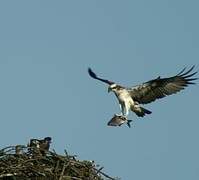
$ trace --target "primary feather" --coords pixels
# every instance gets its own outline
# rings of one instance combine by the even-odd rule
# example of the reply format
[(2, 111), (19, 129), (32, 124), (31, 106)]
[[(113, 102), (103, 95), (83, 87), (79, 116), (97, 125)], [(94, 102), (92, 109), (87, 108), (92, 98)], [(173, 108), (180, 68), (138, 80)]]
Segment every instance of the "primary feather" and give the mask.
[(190, 72), (194, 69), (195, 65), (188, 70), (189, 71), (184, 72), (185, 70), (185, 68), (179, 73), (177, 75), (167, 78), (161, 78), (159, 77), (155, 79), (149, 81), (142, 84), (128, 89), (129, 92), (132, 98), (139, 103), (144, 104), (152, 102), (156, 100), (157, 99), (163, 98), (163, 97), (174, 94), (182, 90), (187, 86), (190, 84), (196, 84), (192, 81), (199, 79), (197, 78), (190, 78), (193, 76), (198, 72), (191, 73), (190, 75)]
[(99, 80), (106, 83), (110, 85), (113, 84), (114, 84), (114, 82), (104, 79), (100, 78), (93, 72), (91, 68), (88, 68), (88, 72), (91, 77), (95, 79)]

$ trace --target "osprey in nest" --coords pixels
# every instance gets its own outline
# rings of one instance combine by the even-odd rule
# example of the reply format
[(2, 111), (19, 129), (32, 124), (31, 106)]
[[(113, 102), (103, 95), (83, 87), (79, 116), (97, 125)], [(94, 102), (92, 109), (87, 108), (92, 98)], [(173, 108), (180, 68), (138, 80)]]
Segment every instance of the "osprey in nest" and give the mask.
[(151, 114), (152, 112), (142, 107), (141, 104), (145, 104), (150, 103), (156, 100), (176, 93), (182, 90), (187, 86), (190, 84), (196, 84), (192, 81), (199, 79), (197, 78), (193, 78), (193, 76), (198, 72), (192, 72), (195, 66), (192, 66), (191, 68), (186, 71), (186, 67), (176, 75), (171, 77), (165, 78), (161, 78), (160, 76), (157, 78), (146, 82), (139, 85), (128, 88), (115, 83), (115, 82), (110, 81), (99, 77), (90, 69), (92, 68), (88, 68), (88, 72), (91, 77), (98, 80), (103, 82), (109, 85), (108, 88), (108, 92), (114, 92), (119, 102), (120, 107), (121, 111), (121, 115), (125, 116), (125, 117), (129, 115), (129, 110), (133, 111), (137, 116), (142, 117), (146, 115), (147, 114)]

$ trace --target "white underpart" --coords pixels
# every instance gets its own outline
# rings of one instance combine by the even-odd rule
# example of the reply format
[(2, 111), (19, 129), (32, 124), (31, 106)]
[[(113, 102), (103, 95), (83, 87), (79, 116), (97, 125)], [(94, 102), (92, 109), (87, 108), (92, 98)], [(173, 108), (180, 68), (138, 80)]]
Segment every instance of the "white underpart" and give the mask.
[(129, 112), (129, 111), (131, 108), (131, 106), (135, 106), (135, 103), (131, 97), (129, 93), (126, 89), (120, 89), (122, 90), (113, 91), (118, 99), (120, 106), (122, 115), (124, 116), (128, 116)]

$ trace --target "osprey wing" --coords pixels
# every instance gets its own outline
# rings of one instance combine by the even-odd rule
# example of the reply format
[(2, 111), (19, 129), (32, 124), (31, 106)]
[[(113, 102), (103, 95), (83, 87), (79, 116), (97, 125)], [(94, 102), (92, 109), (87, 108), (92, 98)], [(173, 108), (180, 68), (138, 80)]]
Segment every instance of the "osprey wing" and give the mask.
[(139, 103), (144, 104), (152, 102), (156, 100), (157, 99), (163, 98), (163, 97), (174, 94), (182, 90), (187, 86), (190, 84), (196, 84), (192, 81), (199, 79), (197, 78), (191, 78), (198, 72), (195, 72), (191, 73), (195, 66), (192, 66), (190, 69), (185, 72), (185, 68), (179, 73), (176, 75), (172, 77), (166, 78), (161, 78), (159, 77), (155, 79), (149, 81), (142, 84), (128, 89), (129, 93), (130, 93), (132, 98)]
[(88, 72), (91, 77), (98, 80), (106, 83), (110, 85), (113, 84), (114, 84), (114, 82), (104, 79), (100, 78), (93, 72), (91, 68), (88, 68)]

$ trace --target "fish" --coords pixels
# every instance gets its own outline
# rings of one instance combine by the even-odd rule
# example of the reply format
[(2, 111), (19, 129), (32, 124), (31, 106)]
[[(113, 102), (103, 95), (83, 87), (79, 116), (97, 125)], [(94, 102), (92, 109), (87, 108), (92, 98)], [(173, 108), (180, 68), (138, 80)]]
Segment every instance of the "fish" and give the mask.
[(132, 120), (128, 120), (126, 116), (114, 114), (114, 115), (111, 120), (106, 124), (109, 126), (120, 126), (125, 123), (126, 123), (129, 128), (131, 127), (131, 124), (129, 124), (133, 121)]

